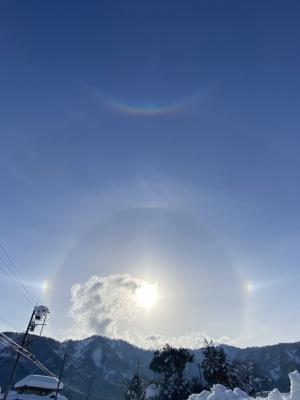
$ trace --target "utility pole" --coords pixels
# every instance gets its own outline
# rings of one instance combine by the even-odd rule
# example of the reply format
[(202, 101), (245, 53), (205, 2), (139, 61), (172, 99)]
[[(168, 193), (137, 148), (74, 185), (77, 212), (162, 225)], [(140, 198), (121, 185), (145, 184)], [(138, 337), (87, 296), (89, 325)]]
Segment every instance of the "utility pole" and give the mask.
[(41, 336), (45, 325), (46, 325), (46, 321), (47, 315), (45, 315), (44, 318), (41, 328), (40, 335), (38, 336)]
[(141, 383), (140, 378), (140, 361), (138, 358), (137, 369), (138, 385), (139, 385), (138, 390), (137, 397), (138, 395), (138, 400), (140, 400), (141, 396), (140, 389), (139, 391)]
[(11, 388), (15, 375), (16, 371), (21, 355), (21, 349), (22, 349), (23, 349), (26, 342), (27, 337), (30, 329), (32, 325), (33, 317), (34, 319), (35, 310), (33, 310), (32, 314), (29, 321), (27, 328), (24, 335), (23, 336), (22, 341), (20, 345), (21, 347), (18, 351), (18, 353), (15, 360), (12, 371), (11, 372), (3, 399), (4, 400), (6, 400), (9, 392)]
[(201, 364), (199, 363), (197, 364), (196, 364), (198, 368), (199, 372), (199, 378), (201, 387), (203, 388), (203, 382), (202, 377)]
[(57, 400), (57, 397), (60, 385), (61, 382), (64, 369), (66, 360), (69, 356), (70, 355), (66, 352), (65, 352), (61, 368), (58, 380), (58, 382), (55, 395), (55, 400)]
[(86, 398), (86, 400), (89, 400), (90, 392), (91, 385), (92, 381), (95, 377), (96, 376), (90, 376), (89, 380), (87, 393)]
[(29, 332), (30, 331), (34, 331), (35, 326), (36, 324), (34, 320), (35, 319), (40, 319), (41, 315), (45, 316), (49, 311), (47, 307), (43, 306), (35, 306), (34, 308), (27, 327), (21, 342), (20, 347), (18, 350), (18, 353), (14, 363), (13, 368), (9, 377), (8, 384), (6, 388), (6, 390), (3, 397), (3, 400), (7, 400), (7, 398), (8, 394), (11, 389), (12, 383), (15, 377), (16, 372), (17, 368), (22, 352), (24, 349)]

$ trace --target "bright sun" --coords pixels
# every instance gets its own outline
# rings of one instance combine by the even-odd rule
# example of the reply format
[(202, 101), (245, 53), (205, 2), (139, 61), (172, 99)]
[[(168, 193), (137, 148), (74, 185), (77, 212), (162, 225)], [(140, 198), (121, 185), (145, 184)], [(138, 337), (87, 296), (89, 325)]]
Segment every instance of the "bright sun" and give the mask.
[(144, 283), (141, 287), (136, 290), (136, 300), (139, 306), (144, 307), (142, 308), (148, 309), (152, 307), (156, 302), (158, 298), (157, 287), (157, 285), (155, 284)]
[(246, 285), (246, 291), (250, 294), (252, 293), (254, 289), (254, 285), (250, 282), (249, 281)]

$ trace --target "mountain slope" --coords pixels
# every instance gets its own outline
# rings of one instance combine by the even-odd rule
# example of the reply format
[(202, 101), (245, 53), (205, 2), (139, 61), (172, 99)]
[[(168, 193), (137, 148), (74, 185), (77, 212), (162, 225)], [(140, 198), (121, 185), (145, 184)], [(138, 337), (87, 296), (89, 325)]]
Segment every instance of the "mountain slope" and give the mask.
[[(150, 379), (152, 375), (147, 367), (152, 357), (152, 352), (139, 349), (124, 341), (114, 340), (99, 336), (95, 336), (79, 341), (66, 341), (61, 343), (50, 338), (40, 337), (31, 335), (29, 340), (30, 344), (28, 348), (35, 356), (39, 360), (51, 371), (57, 374), (60, 370), (65, 351), (71, 356), (67, 359), (63, 379), (77, 387), (82, 391), (86, 393), (89, 377), (94, 375), (93, 387), (97, 392), (97, 397), (104, 398), (119, 396), (124, 389), (124, 381), (127, 377), (131, 377), (137, 370), (138, 360), (140, 363), (142, 373), (146, 379)], [(10, 349), (4, 347), (0, 343), (0, 385), (3, 386), (6, 384), (15, 356)], [(17, 371), (16, 380), (20, 379), (30, 373), (43, 373), (32, 363), (26, 359), (22, 358)], [(21, 335), (9, 334), (14, 340), (20, 342)], [(73, 394), (68, 398), (74, 398), (77, 396)]]
[[(70, 356), (67, 360), (63, 379), (77, 387), (82, 391), (86, 393), (89, 377), (94, 376), (93, 390), (99, 399), (118, 398), (124, 391), (124, 380), (133, 376), (137, 369), (138, 361), (140, 365), (141, 375), (148, 381), (154, 378), (153, 373), (148, 368), (153, 352), (138, 348), (124, 341), (111, 339), (100, 336), (93, 336), (84, 340), (74, 341), (70, 340), (61, 343), (50, 338), (31, 335), (29, 349), (48, 369), (57, 374), (60, 369), (64, 353), (67, 352)], [(263, 378), (264, 391), (277, 386), (283, 392), (288, 391), (289, 387), (288, 373), (295, 369), (300, 369), (300, 343), (282, 344), (270, 346), (241, 349), (223, 345), (230, 361), (252, 361), (255, 365), (255, 375)], [(0, 385), (5, 386), (15, 355), (12, 351), (0, 344)], [(17, 372), (16, 380), (20, 379), (30, 373), (40, 373), (37, 367), (26, 359), (22, 359)], [(188, 366), (187, 373), (188, 377), (198, 376), (197, 362), (201, 361), (202, 357), (201, 349), (194, 351), (195, 363)], [(15, 341), (20, 341), (22, 335), (14, 334), (9, 334)], [(68, 393), (69, 399), (78, 398), (75, 394)]]

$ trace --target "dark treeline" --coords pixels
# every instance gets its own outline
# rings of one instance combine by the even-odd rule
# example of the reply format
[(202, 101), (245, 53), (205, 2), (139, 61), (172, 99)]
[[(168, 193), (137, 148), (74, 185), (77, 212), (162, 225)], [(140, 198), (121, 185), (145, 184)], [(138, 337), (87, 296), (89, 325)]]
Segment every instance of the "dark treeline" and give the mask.
[(167, 344), (166, 344), (162, 350), (155, 351), (154, 355), (149, 367), (153, 372), (157, 374), (157, 378), (151, 382), (145, 382), (139, 373), (135, 374), (132, 379), (126, 381), (125, 400), (144, 400), (145, 398), (155, 400), (186, 400), (192, 393), (199, 393), (203, 390), (207, 390), (215, 384), (221, 384), (231, 389), (239, 387), (250, 395), (255, 395), (256, 392), (260, 390), (259, 379), (255, 379), (253, 372), (254, 364), (251, 362), (229, 362), (223, 349), (217, 346), (211, 341), (205, 340), (204, 345), (202, 362), (197, 365), (199, 369), (199, 376), (189, 380), (185, 378), (184, 374), (187, 364), (195, 362), (194, 357), (189, 350), (182, 348), (177, 349)]

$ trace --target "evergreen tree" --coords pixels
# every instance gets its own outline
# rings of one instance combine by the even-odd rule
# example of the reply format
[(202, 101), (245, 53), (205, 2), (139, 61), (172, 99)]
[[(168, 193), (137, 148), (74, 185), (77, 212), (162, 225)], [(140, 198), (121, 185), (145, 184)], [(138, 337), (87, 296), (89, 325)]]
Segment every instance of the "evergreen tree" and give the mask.
[(256, 396), (255, 395), (259, 388), (257, 383), (254, 377), (254, 362), (250, 361), (245, 361), (243, 362), (235, 362), (232, 367), (233, 368), (233, 372), (236, 377), (237, 382), (237, 386), (247, 393), (252, 396)]
[(198, 394), (202, 392), (205, 388), (201, 383), (196, 377), (193, 377), (191, 381), (190, 388), (191, 394)]
[(143, 383), (140, 378), (138, 374), (135, 374), (132, 379), (126, 382), (126, 387), (125, 400), (144, 400), (145, 398), (145, 392)]
[(162, 350), (154, 352), (154, 356), (150, 364), (150, 369), (157, 373), (162, 374), (167, 381), (171, 376), (176, 375), (179, 377), (182, 376), (184, 370), (187, 363), (193, 362), (193, 355), (187, 349), (181, 348), (177, 349), (172, 347), (167, 343)]
[(205, 347), (203, 351), (204, 357), (202, 364), (203, 371), (205, 379), (207, 383), (210, 387), (215, 384), (221, 384), (229, 388), (234, 388), (237, 384), (237, 380), (235, 375), (229, 363), (227, 362), (226, 355), (223, 349), (215, 346), (213, 341), (209, 341), (205, 339)]
[(158, 374), (162, 375), (162, 379), (158, 384), (160, 389), (159, 400), (179, 400), (186, 399), (191, 393), (191, 385), (183, 378), (183, 374), (186, 364), (193, 361), (193, 355), (186, 349), (181, 348), (179, 349), (174, 348), (167, 344), (161, 351), (155, 351), (154, 356), (150, 364), (150, 369)]

